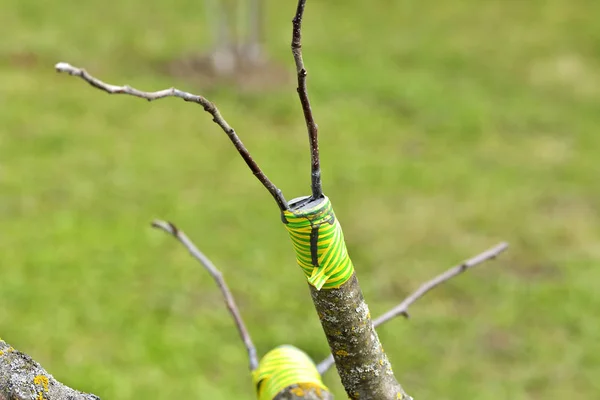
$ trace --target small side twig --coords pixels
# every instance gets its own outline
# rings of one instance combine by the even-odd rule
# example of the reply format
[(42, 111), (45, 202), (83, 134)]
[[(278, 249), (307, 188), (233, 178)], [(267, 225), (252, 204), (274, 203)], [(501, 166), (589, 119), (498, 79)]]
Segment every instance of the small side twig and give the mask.
[(227, 135), (252, 172), (273, 197), (282, 211), (288, 209), (287, 203), (280, 189), (273, 184), (260, 168), (242, 142), (233, 128), (224, 119), (215, 105), (201, 95), (196, 95), (176, 89), (174, 87), (153, 92), (145, 92), (126, 85), (122, 86), (118, 86), (106, 83), (92, 76), (84, 69), (75, 67), (65, 62), (60, 62), (55, 65), (56, 71), (79, 77), (94, 87), (110, 94), (125, 94), (151, 101), (169, 97), (177, 97), (182, 99), (187, 102), (192, 102), (201, 105), (205, 111), (212, 115), (214, 121)]
[(258, 366), (257, 352), (249, 333), (244, 323), (234, 299), (220, 271), (194, 244), (183, 231), (179, 230), (174, 224), (165, 221), (155, 220), (152, 224), (153, 227), (160, 229), (170, 234), (180, 242), (196, 260), (200, 262), (210, 274), (215, 281), (222, 293), (227, 307), (233, 318), (241, 338), (245, 345), (248, 353), (250, 369), (253, 372)]
[[(374, 320), (373, 325), (377, 327), (385, 323), (398, 316), (409, 318), (408, 309), (411, 305), (428, 292), (445, 282), (469, 269), (478, 265), (486, 261), (494, 259), (508, 248), (508, 243), (503, 242), (469, 259), (458, 265), (453, 267), (432, 279), (424, 283), (414, 292), (406, 298), (399, 304)], [(324, 374), (334, 363), (334, 357), (331, 355), (318, 364), (317, 368), (320, 374)]]
[(314, 119), (308, 95), (306, 81), (307, 75), (307, 71), (304, 65), (302, 53), (301, 34), (302, 21), (306, 0), (299, 0), (296, 13), (293, 19), (293, 30), (291, 46), (297, 72), (298, 85), (297, 89), (304, 115), (308, 131), (311, 154), (311, 180), (312, 198), (317, 199), (322, 197), (323, 193), (322, 189), (318, 137), (318, 127)]

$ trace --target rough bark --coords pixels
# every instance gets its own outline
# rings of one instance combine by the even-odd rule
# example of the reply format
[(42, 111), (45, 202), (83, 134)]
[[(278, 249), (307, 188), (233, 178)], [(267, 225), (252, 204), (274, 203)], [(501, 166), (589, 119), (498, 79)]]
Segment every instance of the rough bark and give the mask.
[[(354, 271), (349, 279), (337, 288), (327, 288), (326, 284), (320, 290), (309, 284), (312, 299), (335, 361), (342, 383), (350, 399), (389, 400), (410, 399), (396, 379), (389, 361), (384, 351), (373, 324), (368, 306), (364, 298)], [(314, 268), (327, 268), (326, 264), (320, 267), (318, 259), (326, 253), (318, 254), (322, 246), (337, 246), (334, 240), (319, 244), (318, 235), (323, 224), (331, 224), (336, 219), (332, 209), (326, 208), (329, 200), (325, 198), (300, 197), (289, 201), (291, 213), (297, 218), (305, 218), (311, 223), (310, 248)], [(302, 231), (294, 232), (292, 240), (301, 252), (306, 244), (306, 237), (302, 237)], [(297, 253), (298, 263), (302, 264), (307, 255)], [(283, 212), (281, 220), (289, 225), (290, 219)], [(316, 230), (316, 241), (311, 240)], [(336, 259), (333, 255), (329, 260)], [(337, 262), (344, 259), (340, 257)]]
[(95, 395), (78, 391), (71, 388), (59, 382), (28, 355), (16, 350), (4, 341), (0, 340), (0, 400), (99, 400), (100, 398)]
[[(101, 400), (98, 396), (73, 389), (59, 382), (38, 363), (26, 354), (19, 351), (0, 339), (0, 400)], [(301, 385), (292, 385), (285, 389), (276, 396), (274, 400), (334, 400), (333, 395), (329, 392), (319, 388)]]
[(355, 273), (351, 279), (339, 288), (319, 291), (309, 285), (312, 298), (335, 361), (336, 366), (343, 385), (350, 399), (396, 400), (403, 399), (412, 399), (405, 392), (394, 376), (391, 365), (384, 351), (373, 325), (368, 306), (364, 299)]

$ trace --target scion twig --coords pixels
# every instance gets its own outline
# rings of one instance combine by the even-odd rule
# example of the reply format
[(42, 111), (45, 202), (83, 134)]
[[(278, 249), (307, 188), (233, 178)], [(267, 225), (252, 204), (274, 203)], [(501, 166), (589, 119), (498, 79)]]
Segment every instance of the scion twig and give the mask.
[[(432, 279), (424, 283), (414, 292), (406, 298), (399, 304), (374, 320), (373, 325), (377, 327), (385, 323), (398, 316), (409, 317), (408, 309), (411, 305), (428, 292), (436, 287), (471, 268), (476, 266), (486, 261), (494, 259), (508, 248), (508, 243), (503, 242), (469, 259), (458, 265), (451, 268)], [(320, 374), (325, 373), (334, 363), (334, 357), (331, 355), (318, 364), (317, 368)]]
[(187, 236), (184, 232), (178, 229), (174, 224), (165, 221), (155, 220), (152, 224), (153, 227), (160, 229), (170, 234), (180, 242), (196, 260), (200, 262), (213, 278), (221, 291), (227, 307), (233, 318), (241, 338), (246, 348), (248, 353), (250, 369), (254, 371), (258, 365), (257, 352), (249, 333), (244, 323), (234, 299), (220, 271), (211, 261), (208, 257), (203, 254)]
[(55, 65), (56, 72), (63, 72), (81, 78), (95, 88), (102, 90), (110, 94), (125, 94), (151, 101), (168, 97), (177, 97), (182, 99), (187, 102), (192, 102), (201, 105), (205, 111), (212, 115), (214, 121), (227, 135), (252, 172), (273, 197), (282, 211), (288, 209), (288, 205), (280, 189), (275, 186), (264, 173), (250, 154), (235, 131), (225, 120), (221, 115), (217, 107), (211, 102), (202, 96), (193, 94), (179, 90), (173, 87), (166, 89), (153, 92), (145, 92), (126, 85), (122, 86), (118, 86), (106, 83), (92, 76), (84, 69), (75, 67), (65, 62), (60, 62)]
[(314, 119), (308, 95), (306, 80), (307, 76), (307, 71), (304, 65), (302, 53), (301, 34), (302, 21), (306, 0), (299, 0), (296, 13), (293, 19), (293, 30), (291, 47), (296, 67), (298, 85), (297, 90), (301, 104), (308, 132), (311, 155), (311, 180), (312, 198), (317, 199), (323, 196), (321, 177), (318, 137), (318, 127)]

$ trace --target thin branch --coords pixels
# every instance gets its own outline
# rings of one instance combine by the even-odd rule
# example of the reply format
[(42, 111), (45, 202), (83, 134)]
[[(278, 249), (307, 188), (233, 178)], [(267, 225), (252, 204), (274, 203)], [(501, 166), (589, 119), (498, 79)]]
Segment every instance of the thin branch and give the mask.
[(174, 236), (188, 251), (193, 257), (201, 263), (214, 279), (222, 293), (227, 307), (233, 318), (241, 338), (247, 349), (250, 368), (253, 372), (258, 366), (257, 352), (249, 333), (244, 323), (234, 299), (225, 281), (221, 272), (216, 267), (194, 244), (183, 231), (179, 230), (174, 224), (165, 221), (155, 220), (152, 224), (153, 227), (160, 229)]
[(196, 103), (202, 106), (206, 112), (210, 113), (213, 117), (213, 122), (220, 126), (227, 135), (252, 172), (273, 197), (282, 211), (288, 209), (288, 205), (280, 189), (275, 186), (262, 171), (250, 154), (232, 127), (224, 119), (215, 105), (211, 102), (202, 96), (184, 92), (173, 87), (168, 89), (152, 92), (145, 92), (126, 85), (122, 86), (118, 86), (106, 83), (92, 76), (83, 69), (75, 67), (65, 62), (60, 62), (55, 65), (56, 72), (62, 72), (79, 77), (94, 87), (110, 94), (125, 94), (151, 101), (168, 97), (177, 97), (182, 99), (187, 102), (191, 102)]
[[(418, 289), (396, 306), (384, 314), (380, 316), (373, 321), (374, 326), (377, 327), (400, 315), (409, 318), (408, 309), (411, 305), (428, 292), (436, 287), (467, 270), (487, 261), (495, 258), (509, 247), (508, 243), (503, 242), (469, 259), (458, 265), (453, 267), (432, 279), (422, 284)], [(324, 374), (334, 363), (334, 359), (331, 354), (324, 360), (318, 364), (317, 368), (320, 374)]]
[(304, 65), (302, 53), (301, 34), (302, 21), (306, 0), (299, 0), (296, 13), (293, 22), (293, 30), (291, 46), (294, 59), (296, 65), (298, 85), (297, 89), (304, 115), (308, 131), (311, 154), (311, 180), (312, 198), (315, 199), (321, 198), (323, 194), (322, 188), (318, 138), (318, 127), (314, 120), (313, 114), (308, 96), (306, 81), (307, 71)]

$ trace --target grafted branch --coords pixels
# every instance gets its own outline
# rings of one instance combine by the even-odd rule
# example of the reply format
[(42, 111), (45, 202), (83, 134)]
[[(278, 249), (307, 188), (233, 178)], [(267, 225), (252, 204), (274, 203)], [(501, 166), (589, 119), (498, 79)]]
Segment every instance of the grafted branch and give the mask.
[(201, 95), (197, 95), (182, 91), (173, 87), (166, 89), (153, 92), (147, 92), (136, 89), (127, 85), (119, 86), (106, 83), (92, 76), (84, 69), (75, 67), (65, 62), (60, 62), (55, 65), (56, 71), (70, 74), (81, 78), (95, 88), (102, 90), (110, 94), (125, 94), (151, 101), (169, 97), (175, 97), (180, 98), (187, 102), (192, 102), (201, 105), (205, 111), (212, 115), (214, 121), (227, 135), (252, 172), (273, 197), (282, 211), (288, 209), (287, 203), (280, 189), (274, 185), (260, 168), (242, 142), (233, 128), (225, 120), (216, 106)]
[(295, 16), (293, 19), (293, 30), (291, 46), (297, 72), (297, 77), (298, 85), (297, 90), (301, 104), (308, 132), (311, 155), (311, 180), (312, 198), (316, 200), (323, 196), (321, 177), (318, 137), (318, 127), (314, 119), (308, 95), (306, 80), (307, 76), (307, 71), (304, 65), (302, 52), (301, 35), (302, 22), (306, 0), (299, 0)]
[(236, 326), (248, 353), (250, 370), (254, 371), (258, 365), (257, 352), (237, 306), (233, 296), (227, 285), (223, 276), (219, 269), (214, 265), (208, 257), (203, 254), (187, 236), (184, 232), (178, 229), (173, 223), (157, 220), (152, 223), (153, 227), (160, 229), (170, 234), (180, 242), (196, 260), (200, 262), (213, 278), (223, 295), (227, 307), (234, 320)]
[[(408, 309), (411, 305), (428, 292), (436, 287), (471, 268), (490, 260), (494, 259), (508, 248), (508, 243), (503, 242), (469, 259), (458, 265), (451, 268), (430, 280), (424, 283), (414, 292), (406, 298), (398, 305), (374, 320), (373, 325), (377, 327), (398, 316), (402, 316), (409, 317)], [(317, 368), (320, 374), (324, 374), (334, 363), (334, 358), (331, 354), (330, 356), (318, 364)]]

